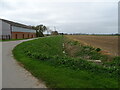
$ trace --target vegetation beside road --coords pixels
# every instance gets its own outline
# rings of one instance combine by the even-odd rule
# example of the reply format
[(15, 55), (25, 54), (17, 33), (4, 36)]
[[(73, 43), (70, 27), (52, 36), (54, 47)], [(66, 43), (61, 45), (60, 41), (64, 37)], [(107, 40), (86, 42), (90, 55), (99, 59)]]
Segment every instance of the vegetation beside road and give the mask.
[[(12, 41), (23, 40), (27, 40), (25, 39), (8, 39), (4, 40), (0, 40), (0, 41), (4, 41), (2, 42), (7, 41)], [(29, 37), (28, 39), (30, 39)]]
[[(53, 88), (117, 88), (118, 86), (118, 69), (117, 64), (114, 64), (118, 61), (119, 57), (114, 59), (116, 62), (106, 63), (107, 66), (105, 67), (83, 60), (86, 58), (80, 58), (72, 57), (69, 55), (63, 52), (63, 37), (61, 36), (54, 36), (52, 37), (40, 38), (35, 40), (24, 42), (18, 45), (13, 51), (14, 56), (17, 60), (23, 64), (25, 68), (29, 71), (36, 77), (39, 79), (41, 79), (46, 82), (47, 86)], [(77, 46), (77, 42), (73, 42), (72, 44)], [(64, 42), (68, 42), (66, 41), (64, 41)], [(84, 54), (80, 55), (81, 56)]]
[(101, 49), (99, 48), (94, 48), (90, 46), (86, 45), (83, 45), (77, 41), (75, 41), (71, 40), (66, 37), (64, 39), (65, 45), (65, 49), (67, 54), (72, 57), (85, 59), (94, 60), (100, 60), (104, 61), (108, 59), (108, 56), (104, 55), (103, 55), (100, 53)]

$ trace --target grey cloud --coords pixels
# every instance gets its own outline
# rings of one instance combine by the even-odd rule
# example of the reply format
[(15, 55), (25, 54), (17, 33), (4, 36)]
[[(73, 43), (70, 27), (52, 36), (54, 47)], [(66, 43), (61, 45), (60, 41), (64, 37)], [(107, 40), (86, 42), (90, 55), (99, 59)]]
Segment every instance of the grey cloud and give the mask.
[[(117, 32), (117, 3), (113, 2), (115, 3), (107, 2), (108, 3), (102, 2), (101, 3), (95, 2), (63, 2), (59, 3), (51, 2), (39, 2), (38, 0), (35, 2), (34, 0), (34, 2), (30, 0), (29, 2), (20, 0), (18, 0), (19, 2), (10, 3), (10, 2), (8, 3), (9, 0), (6, 1), (7, 2), (2, 2), (4, 3), (4, 8), (2, 7), (0, 7), (1, 12), (0, 17), (4, 17), (5, 18), (23, 23), (29, 25), (33, 25), (44, 24), (52, 28), (54, 26), (56, 26), (60, 32), (65, 32), (72, 33), (76, 32), (85, 33), (112, 33)], [(3, 1), (5, 0), (1, 0)]]

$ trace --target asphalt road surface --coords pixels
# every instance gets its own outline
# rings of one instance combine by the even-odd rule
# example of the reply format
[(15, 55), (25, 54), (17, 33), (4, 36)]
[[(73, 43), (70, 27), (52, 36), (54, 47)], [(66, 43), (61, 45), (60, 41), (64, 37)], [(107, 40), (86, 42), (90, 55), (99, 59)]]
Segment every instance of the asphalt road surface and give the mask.
[[(31, 75), (31, 73), (26, 70), (21, 66), (20, 65), (14, 58), (12, 54), (12, 51), (15, 46), (22, 42), (27, 41), (29, 40), (18, 40), (19, 41), (14, 41), (2, 42), (2, 88), (46, 88), (46, 86), (43, 81), (39, 80), (38, 80), (34, 77)], [(32, 39), (28, 39), (30, 40)]]

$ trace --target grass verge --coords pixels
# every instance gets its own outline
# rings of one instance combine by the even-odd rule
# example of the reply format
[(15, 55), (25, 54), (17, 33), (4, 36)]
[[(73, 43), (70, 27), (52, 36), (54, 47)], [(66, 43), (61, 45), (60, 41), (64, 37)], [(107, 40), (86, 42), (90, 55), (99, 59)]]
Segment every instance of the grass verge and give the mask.
[[(115, 76), (117, 73), (116, 69), (110, 68), (110, 69), (102, 67), (96, 66), (98, 65), (93, 64), (81, 59), (79, 59), (68, 57), (62, 52), (63, 50), (62, 43), (63, 41), (61, 36), (56, 36), (52, 37), (42, 38), (30, 41), (24, 42), (20, 44), (16, 47), (14, 48), (13, 53), (15, 58), (24, 65), (24, 69), (25, 68), (29, 71), (36, 77), (45, 81), (46, 85), (51, 88), (117, 88), (118, 86), (118, 80)], [(102, 71), (102, 73), (100, 72), (97, 71)]]
[(28, 38), (24, 39), (16, 39), (4, 40), (0, 40), (2, 42), (8, 41), (12, 41), (23, 40), (29, 39), (31, 38)]

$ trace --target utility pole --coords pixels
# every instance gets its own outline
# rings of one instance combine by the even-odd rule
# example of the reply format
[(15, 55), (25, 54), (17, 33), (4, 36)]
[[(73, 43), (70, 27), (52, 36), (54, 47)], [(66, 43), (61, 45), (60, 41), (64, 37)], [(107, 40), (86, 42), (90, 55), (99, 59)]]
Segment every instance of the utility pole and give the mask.
[(49, 34), (49, 27), (47, 27), (47, 37)]
[(48, 34), (48, 29), (47, 31), (47, 36)]
[(56, 27), (54, 25), (54, 29), (56, 32)]

